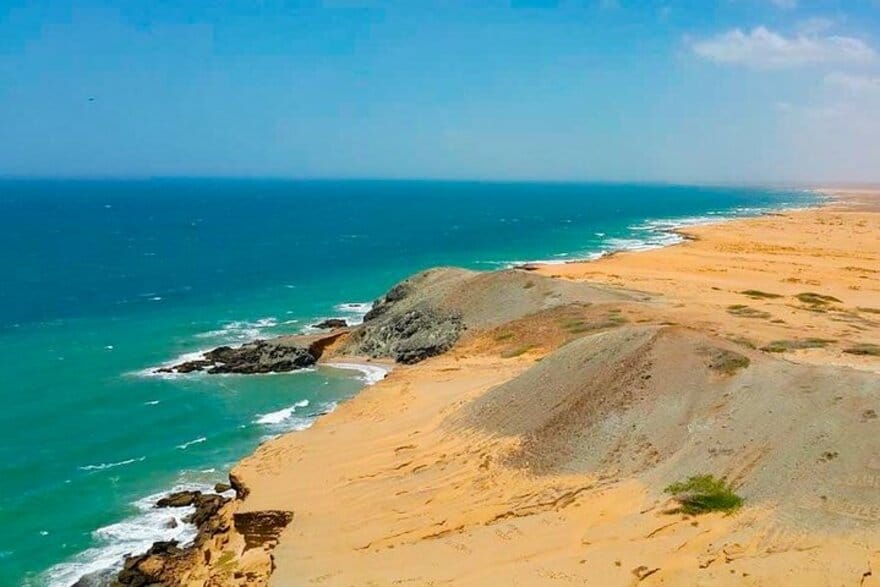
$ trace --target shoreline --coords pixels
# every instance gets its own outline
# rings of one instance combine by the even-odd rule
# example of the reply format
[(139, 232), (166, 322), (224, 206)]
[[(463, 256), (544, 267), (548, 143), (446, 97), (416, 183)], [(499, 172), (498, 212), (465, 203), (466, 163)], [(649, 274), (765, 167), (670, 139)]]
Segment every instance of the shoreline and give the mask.
[[(666, 249), (684, 242), (688, 241), (691, 236), (687, 231), (692, 226), (702, 227), (707, 226), (726, 225), (732, 222), (744, 220), (744, 217), (728, 217), (717, 221), (695, 224), (690, 224), (684, 227), (679, 227), (661, 230), (661, 234), (675, 234), (683, 239), (674, 243), (667, 243), (643, 249), (621, 249), (602, 255), (602, 259), (610, 258), (621, 254), (635, 252), (643, 253), (645, 252)], [(351, 368), (355, 370), (360, 370), (362, 380), (366, 380), (366, 385), (360, 390), (356, 396), (364, 393), (366, 387), (380, 380), (376, 378), (377, 370), (382, 371), (384, 367), (378, 367), (374, 364), (364, 363), (359, 364), (346, 360), (346, 363), (320, 363), (324, 366), (340, 368)], [(593, 262), (593, 260), (572, 260), (546, 265), (554, 269), (560, 265), (575, 265)], [(778, 212), (775, 210), (762, 213), (759, 217)], [(299, 430), (282, 433), (283, 437)], [(319, 416), (315, 421), (325, 419)], [(388, 372), (381, 373), (382, 378)], [(756, 218), (751, 215), (745, 218)], [(364, 369), (356, 369), (357, 365)], [(826, 203), (819, 203), (823, 207)], [(790, 209), (785, 209), (786, 213)]]
[[(638, 243), (631, 246), (614, 247), (587, 254), (583, 257), (559, 259), (539, 259), (524, 261), (511, 261), (501, 263), (503, 267), (529, 270), (533, 267), (588, 263), (622, 253), (634, 253), (652, 251), (681, 244), (695, 237), (686, 231), (690, 228), (716, 225), (781, 213), (787, 213), (813, 209), (825, 206), (837, 199), (829, 188), (797, 189), (801, 193), (811, 193), (817, 197), (817, 201), (808, 206), (798, 206), (782, 204), (778, 207), (764, 207), (738, 215), (731, 215), (730, 211), (741, 211), (743, 208), (734, 208), (725, 212), (710, 212), (703, 216), (674, 219), (660, 218), (646, 221), (642, 226), (658, 225), (666, 227), (653, 227), (662, 242), (652, 243), (644, 239), (626, 239)], [(678, 237), (677, 241), (661, 240), (665, 237)], [(639, 225), (627, 227), (630, 231), (638, 229)], [(618, 241), (622, 239), (612, 238), (611, 241)], [(866, 193), (872, 193), (869, 189)]]
[[(473, 510), (473, 514), (458, 514), (459, 522), (438, 521), (437, 537), (430, 542), (418, 538), (421, 532), (412, 525), (417, 519), (438, 520), (452, 514), (440, 502), (435, 506), (413, 501), (406, 496), (415, 489), (409, 479), (429, 495), (448, 495), (442, 502), (454, 498), (449, 507), (466, 512), (473, 508), (470, 490), (447, 487), (443, 479), (451, 475), (466, 487), (471, 487), (467, 479), (477, 480), (485, 477), (483, 466), (466, 456), (452, 461), (447, 457), (431, 464), (438, 454), (470, 454), (466, 446), (489, 446), (497, 442), (472, 433), (449, 428), (444, 423), (461, 408), (488, 394), (489, 390), (526, 372), (539, 360), (551, 357), (552, 348), (537, 347), (513, 353), (502, 351), (500, 359), (485, 355), (487, 347), (497, 348), (503, 338), (490, 330), (487, 334), (476, 333), (448, 356), (435, 357), (421, 365), (398, 368), (381, 384), (360, 392), (331, 415), (319, 419), (315, 426), (304, 434), (287, 434), (264, 446), (238, 464), (233, 470), (251, 490), (247, 498), (237, 504), (239, 511), (254, 512), (288, 503), (296, 513), (294, 525), (281, 533), (275, 552), (277, 581), (293, 577), (318, 577), (322, 568), (338, 578), (369, 577), (380, 581), (406, 577), (457, 577), (461, 583), (478, 583), (488, 577), (505, 577), (509, 564), (498, 566), (489, 560), (495, 551), (485, 550), (495, 539), (479, 529), (483, 523), (471, 524), (481, 519), (477, 513), (483, 506)], [(621, 253), (596, 261), (546, 265), (524, 274), (546, 275), (558, 280), (575, 281), (586, 279), (619, 287), (626, 286), (641, 291), (651, 291), (660, 296), (643, 307), (629, 303), (621, 308), (629, 324), (676, 321), (682, 326), (664, 327), (695, 329), (713, 336), (728, 337), (743, 328), (747, 331), (767, 329), (769, 334), (777, 329), (799, 330), (799, 320), (806, 320), (820, 336), (824, 328), (835, 328), (833, 320), (825, 327), (826, 314), (839, 314), (831, 306), (838, 302), (829, 302), (829, 307), (794, 307), (784, 292), (760, 291), (768, 298), (753, 300), (742, 295), (751, 276), (743, 277), (742, 289), (725, 289), (709, 284), (695, 292), (697, 300), (707, 291), (718, 296), (711, 313), (705, 313), (698, 307), (678, 307), (671, 289), (658, 291), (644, 285), (647, 279), (655, 286), (664, 283), (663, 272), (671, 268), (660, 263), (658, 268), (641, 266), (634, 268), (645, 272), (641, 276), (625, 274), (627, 259), (668, 259), (703, 255), (713, 243), (725, 250), (720, 255), (734, 263), (726, 272), (736, 275), (717, 274), (740, 288), (739, 266), (739, 245), (713, 242), (721, 236), (753, 242), (743, 231), (759, 231), (772, 237), (768, 244), (754, 243), (757, 253), (776, 263), (773, 257), (799, 253), (775, 242), (803, 238), (803, 247), (817, 239), (811, 230), (827, 230), (845, 237), (841, 244), (854, 248), (845, 229), (838, 229), (836, 222), (862, 222), (861, 218), (837, 217), (841, 212), (832, 201), (819, 207), (704, 226), (689, 230), (697, 238), (678, 246), (630, 254)], [(599, 493), (585, 492), (584, 503), (613, 508), (616, 532), (630, 532), (620, 515), (635, 516), (640, 520), (635, 529), (641, 528), (642, 523), (659, 524), (663, 519), (653, 517), (660, 514), (640, 514), (653, 491), (625, 477)], [(746, 350), (753, 362), (777, 361), (780, 356), (799, 368), (810, 368), (814, 365), (835, 365), (839, 356), (851, 358), (845, 365), (858, 369), (854, 374), (873, 382), (871, 372), (878, 368), (876, 359), (855, 355), (846, 355), (825, 347), (787, 351), (778, 356), (775, 351)], [(743, 532), (742, 526), (760, 525), (768, 514), (760, 508), (747, 510), (738, 520), (714, 517), (701, 521), (716, 539), (732, 531)], [(484, 564), (495, 571), (490, 576), (447, 558), (446, 549), (457, 543), (467, 546), (468, 550), (478, 547), (485, 556)], [(759, 313), (770, 307), (787, 312), (786, 324), (774, 324), (768, 319), (727, 315), (728, 299), (745, 301)], [(835, 294), (854, 306), (874, 295), (848, 288), (847, 282), (825, 294), (830, 284), (823, 281), (820, 285), (791, 283), (789, 290), (814, 289), (830, 297)], [(541, 478), (525, 477), (501, 464), (488, 468), (500, 476), (498, 482), (490, 485), (499, 491), (508, 484), (522, 492), (531, 484), (542, 483)], [(371, 504), (367, 511), (354, 504), (343, 506), (345, 499), (355, 499), (353, 491), (362, 486), (369, 496), (377, 492), (389, 496), (385, 505)], [(530, 521), (532, 514), (538, 519), (544, 519), (538, 510), (509, 525), (512, 530), (544, 536)], [(788, 572), (786, 567), (771, 568), (749, 567), (745, 573), (755, 576), (778, 577)], [(450, 568), (432, 570), (417, 561), (432, 556), (441, 557)], [(333, 540), (321, 538), (322, 534), (344, 519), (348, 519), (341, 534), (337, 532)], [(306, 467), (317, 476), (310, 481), (291, 478), (300, 467)], [(327, 475), (322, 475), (308, 464), (320, 457), (330, 470)], [(810, 569), (812, 573), (840, 573), (839, 562), (825, 569)], [(838, 538), (823, 538), (823, 548), (839, 548)], [(683, 270), (692, 271), (697, 285), (703, 280), (700, 269), (687, 266)], [(578, 271), (603, 267), (601, 272), (559, 274), (561, 270)], [(363, 450), (377, 456), (367, 464), (360, 461)], [(391, 514), (391, 502), (402, 512), (411, 512), (402, 518)], [(857, 552), (849, 544), (839, 561), (849, 561), (849, 554)], [(402, 532), (401, 537), (368, 540), (367, 536), (393, 536)], [(816, 560), (826, 561), (826, 549), (816, 553)], [(710, 257), (703, 266), (718, 266), (716, 257)], [(565, 573), (575, 573), (577, 568), (559, 564)], [(527, 555), (519, 564), (534, 570)], [(556, 483), (573, 483), (575, 479), (561, 476)], [(340, 485), (332, 480), (339, 475), (350, 480)], [(397, 466), (413, 471), (404, 475), (395, 473)], [(691, 556), (686, 550), (668, 561)], [(802, 237), (792, 233), (797, 225), (805, 233)], [(564, 514), (565, 519), (579, 519), (576, 513)], [(612, 551), (613, 556), (626, 556), (626, 551)], [(416, 471), (432, 471), (437, 467), (439, 476)], [(493, 548), (513, 548), (501, 542)], [(393, 405), (402, 401), (402, 414)], [(396, 565), (400, 572), (389, 571), (389, 565)], [(457, 529), (454, 523), (463, 523), (466, 530)], [(595, 519), (586, 526), (606, 523)], [(856, 256), (865, 253), (857, 249), (849, 253)], [(538, 331), (547, 327), (535, 325), (531, 330)], [(501, 498), (501, 503), (515, 500), (511, 497)], [(815, 255), (810, 249), (804, 249), (806, 256)], [(841, 288), (848, 292), (845, 296), (836, 292)], [(329, 487), (333, 488), (329, 495), (321, 495)], [(631, 576), (626, 566), (622, 577)], [(661, 550), (664, 557), (671, 557), (670, 553)], [(724, 327), (710, 326), (718, 321)], [(825, 216), (834, 221), (826, 224)], [(652, 549), (642, 551), (648, 556)], [(569, 552), (561, 546), (559, 552)], [(630, 540), (643, 540), (634, 536)], [(364, 442), (368, 448), (359, 447)], [(618, 584), (616, 577), (611, 583)]]

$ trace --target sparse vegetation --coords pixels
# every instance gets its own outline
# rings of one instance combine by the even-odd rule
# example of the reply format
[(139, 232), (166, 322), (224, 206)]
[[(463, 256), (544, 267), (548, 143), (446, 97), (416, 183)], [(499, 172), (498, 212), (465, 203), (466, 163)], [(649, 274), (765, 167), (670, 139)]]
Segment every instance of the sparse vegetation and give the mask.
[(837, 341), (832, 339), (810, 338), (805, 339), (791, 340), (781, 340), (773, 341), (760, 349), (768, 352), (779, 353), (796, 350), (818, 348), (822, 348)]
[(722, 349), (716, 349), (713, 354), (709, 367), (726, 375), (732, 375), (741, 369), (747, 368), (750, 364), (750, 359), (747, 357), (738, 353)]
[(769, 313), (741, 304), (735, 304), (727, 307), (728, 313), (738, 317), (751, 318), (766, 319), (772, 317)]
[(564, 318), (559, 321), (560, 326), (570, 334), (580, 334), (599, 330), (619, 326), (628, 322), (627, 318), (619, 314), (620, 310), (609, 310), (609, 314), (605, 318), (601, 318), (596, 321), (591, 321), (585, 318), (575, 317), (577, 318)]
[(535, 286), (534, 282), (530, 280), (525, 283), (523, 287), (525, 289), (529, 289)]
[(535, 345), (527, 344), (511, 349), (502, 352), (501, 355), (502, 358), (512, 358), (517, 357), (535, 348)]
[(856, 309), (860, 312), (870, 313), (875, 314), (880, 314), (880, 308), (864, 307), (859, 307)]
[(675, 500), (680, 504), (679, 512), (693, 515), (717, 511), (731, 513), (741, 507), (743, 499), (734, 492), (728, 483), (711, 475), (697, 475), (689, 477), (686, 481), (674, 483), (665, 488), (665, 492), (672, 495)]
[(512, 339), (515, 335), (513, 333), (507, 332), (503, 332), (505, 333), (501, 333), (497, 334), (494, 338), (496, 342), (501, 342)]
[(841, 303), (841, 300), (832, 296), (819, 294), (812, 292), (805, 292), (795, 295), (796, 299), (805, 304), (812, 305), (826, 305), (830, 303)]
[(757, 348), (756, 344), (752, 341), (744, 337), (738, 336), (732, 336), (727, 339), (737, 344), (745, 347), (751, 349), (755, 349)]
[(846, 349), (842, 352), (850, 354), (864, 356), (875, 356), (880, 357), (880, 345), (869, 343), (860, 343)]
[(739, 292), (742, 294), (753, 299), (774, 299), (783, 297), (782, 295), (773, 293), (765, 292), (758, 290), (750, 289)]

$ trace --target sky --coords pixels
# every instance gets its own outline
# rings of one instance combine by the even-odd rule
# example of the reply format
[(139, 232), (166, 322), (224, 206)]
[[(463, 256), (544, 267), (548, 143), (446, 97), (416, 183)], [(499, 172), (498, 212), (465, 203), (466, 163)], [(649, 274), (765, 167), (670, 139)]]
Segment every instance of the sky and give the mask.
[(423, 1), (143, 0), (0, 0), (0, 176), (102, 177), (205, 176), (323, 178), (416, 178), (733, 183), (837, 183), (880, 182), (880, 0), (595, 0)]

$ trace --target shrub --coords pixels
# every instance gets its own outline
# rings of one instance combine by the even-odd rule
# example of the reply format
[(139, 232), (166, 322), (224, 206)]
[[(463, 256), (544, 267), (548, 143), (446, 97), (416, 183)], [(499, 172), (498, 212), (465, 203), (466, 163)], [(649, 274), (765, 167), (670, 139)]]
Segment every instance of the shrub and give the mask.
[(710, 361), (709, 367), (726, 375), (732, 375), (741, 369), (747, 368), (750, 364), (750, 359), (747, 357), (734, 352), (721, 349), (718, 349)]
[(774, 299), (783, 297), (779, 294), (765, 292), (758, 290), (749, 289), (739, 292), (742, 294), (754, 299)]
[(671, 494), (675, 500), (681, 505), (678, 511), (689, 514), (698, 514), (716, 511), (731, 513), (741, 507), (743, 499), (734, 493), (731, 487), (722, 479), (718, 479), (711, 475), (698, 475), (689, 477), (686, 481), (671, 484), (664, 491)]
[(501, 358), (512, 358), (517, 357), (535, 348), (535, 345), (529, 344), (515, 348), (507, 350), (501, 353)]
[(865, 356), (876, 356), (880, 357), (880, 345), (869, 343), (860, 343), (844, 350), (843, 352), (849, 354)]
[(837, 341), (832, 339), (810, 338), (797, 340), (781, 340), (773, 341), (760, 349), (767, 352), (780, 353), (795, 350), (821, 348)]
[(763, 319), (772, 318), (769, 313), (741, 304), (735, 304), (727, 307), (728, 313), (735, 316), (747, 318), (758, 318)]
[(796, 298), (804, 304), (821, 305), (832, 303), (841, 303), (841, 300), (831, 296), (810, 292), (806, 292), (795, 295)]

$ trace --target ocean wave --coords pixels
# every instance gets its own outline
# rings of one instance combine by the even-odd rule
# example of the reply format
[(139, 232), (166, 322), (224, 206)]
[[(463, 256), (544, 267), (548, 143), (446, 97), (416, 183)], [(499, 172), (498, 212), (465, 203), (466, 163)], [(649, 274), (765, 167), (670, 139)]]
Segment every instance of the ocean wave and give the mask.
[[(293, 409), (289, 408), (261, 416), (255, 421), (271, 432), (261, 437), (261, 443), (280, 437), (283, 433), (303, 431), (309, 428), (317, 421), (318, 417), (331, 413), (339, 406), (337, 401), (322, 403), (318, 409), (312, 411), (308, 414), (300, 416), (295, 414), (296, 403)], [(302, 400), (298, 405), (307, 401)], [(300, 406), (305, 407), (305, 404)]]
[(245, 342), (257, 339), (263, 336), (265, 330), (273, 328), (279, 325), (278, 319), (274, 317), (266, 317), (253, 321), (240, 320), (229, 322), (224, 324), (218, 329), (202, 332), (194, 336), (199, 339), (213, 339), (219, 342), (233, 343), (238, 342)]
[(207, 438), (203, 436), (176, 446), (176, 448), (181, 450), (185, 450), (191, 446), (205, 442), (206, 442)]
[(372, 309), (372, 302), (346, 302), (335, 305), (334, 310), (338, 313), (333, 316), (326, 316), (314, 318), (309, 324), (302, 328), (301, 332), (305, 334), (310, 334), (323, 331), (317, 328), (313, 324), (329, 319), (344, 319), (349, 326), (355, 326), (363, 323), (364, 316)]
[[(754, 217), (782, 210), (786, 211), (807, 209), (811, 207), (810, 203), (782, 201), (771, 205), (761, 206), (742, 206), (721, 210), (712, 210), (700, 215), (670, 218), (647, 219), (639, 223), (628, 226), (624, 234), (609, 235), (605, 232), (595, 232), (592, 236), (600, 238), (598, 250), (583, 253), (573, 252), (565, 259), (558, 258), (564, 254), (554, 254), (552, 259), (538, 259), (507, 261), (482, 261), (478, 263), (497, 266), (512, 267), (531, 264), (540, 265), (564, 264), (575, 261), (592, 261), (616, 252), (653, 250), (681, 243), (687, 239), (677, 231), (690, 227), (719, 223), (737, 218)], [(803, 190), (808, 193), (818, 196), (813, 190)]]
[(147, 456), (143, 456), (138, 458), (133, 458), (121, 461), (109, 463), (104, 463), (93, 465), (88, 465), (77, 467), (81, 470), (86, 471), (97, 471), (109, 469), (127, 465), (137, 462), (141, 462), (145, 460)]
[(125, 555), (145, 552), (157, 541), (177, 540), (181, 545), (187, 545), (195, 539), (197, 530), (194, 525), (184, 522), (184, 518), (195, 512), (193, 507), (155, 509), (154, 504), (163, 496), (177, 491), (190, 490), (211, 491), (211, 486), (192, 484), (177, 485), (169, 491), (150, 495), (136, 501), (132, 504), (138, 513), (120, 522), (101, 527), (93, 532), (92, 536), (97, 545), (82, 552), (65, 562), (54, 566), (44, 573), (43, 582), (51, 587), (68, 587), (86, 575), (121, 570)]
[(333, 308), (344, 315), (343, 316), (351, 326), (362, 323), (364, 317), (372, 308), (372, 302), (346, 302), (338, 304)]
[(268, 425), (277, 425), (282, 423), (291, 418), (298, 408), (306, 407), (310, 404), (309, 400), (300, 400), (293, 405), (283, 409), (258, 416), (254, 423)]
[(391, 369), (389, 367), (378, 365), (370, 365), (359, 363), (352, 363), (335, 362), (331, 363), (327, 363), (323, 366), (339, 369), (359, 372), (358, 378), (366, 385), (372, 385), (384, 379), (387, 374)]

